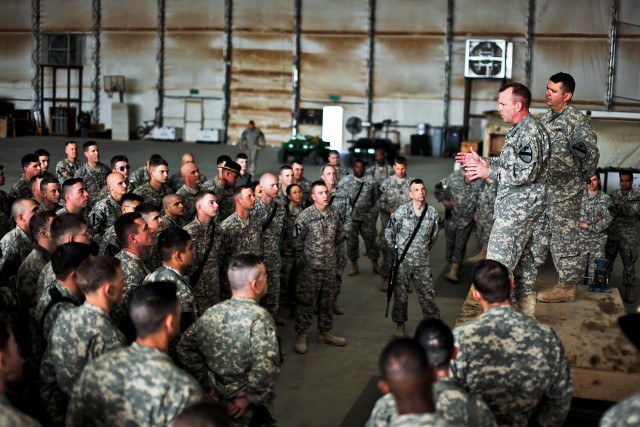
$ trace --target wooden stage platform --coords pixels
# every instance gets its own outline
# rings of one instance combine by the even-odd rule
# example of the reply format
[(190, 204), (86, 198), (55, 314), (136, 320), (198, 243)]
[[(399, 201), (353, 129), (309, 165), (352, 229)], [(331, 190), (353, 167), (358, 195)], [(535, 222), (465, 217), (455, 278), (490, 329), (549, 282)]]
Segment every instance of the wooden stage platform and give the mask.
[[(626, 313), (618, 288), (611, 288), (612, 293), (589, 293), (587, 286), (579, 286), (577, 300), (573, 303), (550, 304), (536, 303), (536, 319), (552, 327), (563, 343), (569, 361), (574, 387), (574, 397), (587, 399), (611, 401), (616, 402), (640, 391), (640, 353), (626, 338), (618, 326), (617, 319)], [(479, 303), (474, 300), (470, 289), (455, 326), (457, 326), (481, 314), (482, 309)], [(538, 282), (537, 292), (547, 289), (553, 285)]]

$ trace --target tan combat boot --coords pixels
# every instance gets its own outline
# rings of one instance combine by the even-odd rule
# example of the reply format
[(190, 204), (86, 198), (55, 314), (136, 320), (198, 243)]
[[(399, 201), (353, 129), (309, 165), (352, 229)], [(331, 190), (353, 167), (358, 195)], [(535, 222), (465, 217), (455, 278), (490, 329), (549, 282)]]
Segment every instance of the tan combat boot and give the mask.
[(388, 290), (389, 279), (388, 277), (384, 277), (383, 276), (382, 281), (380, 288), (380, 291), (385, 292), (389, 291)]
[(394, 334), (394, 337), (399, 338), (405, 337), (405, 323), (403, 322), (397, 322), (396, 327)]
[(535, 310), (536, 298), (535, 294), (529, 294), (517, 300), (514, 305), (521, 313), (535, 320)]
[(343, 315), (344, 313), (344, 311), (342, 307), (340, 307), (337, 301), (337, 296), (333, 298), (332, 303), (332, 309), (333, 313), (339, 315)]
[(294, 347), (295, 352), (299, 354), (306, 354), (307, 352), (307, 336), (306, 332), (302, 332), (297, 334), (297, 338)]
[(318, 337), (318, 342), (321, 343), (333, 345), (338, 346), (346, 346), (346, 339), (334, 335), (329, 331), (321, 331)]
[(482, 247), (479, 253), (472, 257), (467, 258), (467, 262), (473, 263), (477, 263), (478, 262), (486, 259), (487, 252), (488, 248), (488, 243), (483, 243)]
[(459, 283), (459, 278), (458, 276), (459, 264), (451, 264), (450, 270), (448, 274), (445, 277), (446, 280), (453, 283)]
[(573, 285), (569, 285), (558, 283), (553, 289), (546, 291), (538, 293), (537, 298), (537, 302), (551, 303), (574, 302), (576, 298), (576, 287)]
[(351, 262), (351, 267), (347, 274), (350, 276), (354, 276), (358, 274), (358, 265), (357, 260)]
[(624, 301), (630, 304), (635, 303), (635, 295), (633, 290), (634, 288), (630, 286), (626, 286), (625, 288), (624, 297)]
[(379, 265), (377, 260), (372, 260), (372, 272), (375, 274), (380, 274), (380, 272)]

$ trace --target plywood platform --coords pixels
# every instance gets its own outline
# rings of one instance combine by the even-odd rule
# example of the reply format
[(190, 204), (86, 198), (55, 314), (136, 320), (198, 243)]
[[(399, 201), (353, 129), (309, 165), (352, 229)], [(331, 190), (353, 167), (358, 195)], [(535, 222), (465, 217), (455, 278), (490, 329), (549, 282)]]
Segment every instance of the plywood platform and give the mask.
[[(574, 397), (597, 400), (618, 401), (640, 391), (640, 353), (624, 336), (618, 326), (617, 319), (626, 312), (618, 290), (613, 287), (611, 293), (590, 293), (586, 286), (579, 286), (577, 300), (573, 303), (551, 304), (537, 303), (536, 308), (536, 319), (552, 327), (564, 345), (569, 362), (574, 385)], [(470, 289), (455, 326), (457, 326), (483, 313), (480, 304), (474, 300)], [(552, 286), (538, 283), (538, 292)]]

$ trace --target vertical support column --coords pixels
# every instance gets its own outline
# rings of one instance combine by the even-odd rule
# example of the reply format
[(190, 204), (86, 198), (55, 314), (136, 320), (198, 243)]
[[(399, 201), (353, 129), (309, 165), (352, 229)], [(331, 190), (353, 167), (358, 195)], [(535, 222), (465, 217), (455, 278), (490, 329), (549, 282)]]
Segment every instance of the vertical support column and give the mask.
[(157, 35), (158, 41), (156, 61), (157, 67), (157, 102), (158, 102), (155, 114), (156, 124), (161, 127), (163, 124), (164, 88), (164, 57), (165, 35), (165, 0), (157, 0), (158, 11), (157, 20)]
[(617, 32), (618, 22), (619, 0), (611, 0), (611, 19), (609, 39), (609, 63), (607, 73), (607, 82), (605, 106), (605, 111), (612, 111), (613, 105), (613, 96), (615, 77), (615, 59), (617, 44)]
[[(444, 76), (443, 113), (443, 146), (445, 145), (444, 141), (446, 140), (446, 133), (449, 123), (450, 96), (451, 76), (451, 62), (452, 50), (453, 28), (453, 0), (447, 0), (447, 11), (444, 52), (445, 62)], [(438, 156), (442, 153), (432, 153), (436, 156)]]
[(232, 40), (233, 8), (233, 0), (225, 0), (225, 8), (224, 15), (225, 19), (224, 38), (224, 58), (223, 56), (224, 68), (223, 99), (224, 100), (223, 115), (222, 120), (223, 126), (221, 139), (224, 144), (228, 143), (229, 123), (230, 99), (231, 69), (233, 44)]
[(369, 19), (368, 38), (369, 48), (367, 64), (367, 86), (366, 90), (367, 114), (367, 121), (371, 128), (373, 109), (373, 91), (374, 79), (375, 63), (374, 65), (375, 57), (375, 36), (376, 32), (375, 28), (376, 20), (376, 0), (369, 0)]
[[(42, 110), (41, 101), (41, 70), (39, 65), (40, 63), (41, 36), (40, 29), (40, 0), (31, 0), (31, 4), (32, 12), (31, 16), (32, 30), (32, 41), (31, 64), (32, 70), (31, 70), (33, 94), (32, 99), (32, 105), (31, 109), (34, 111), (38, 110)], [(44, 117), (42, 117), (43, 122), (44, 124)], [(41, 111), (42, 115), (45, 112)], [(42, 127), (45, 127), (43, 123)]]
[(525, 38), (525, 62), (524, 66), (525, 70), (525, 85), (529, 88), (531, 88), (532, 74), (532, 64), (533, 34), (535, 18), (535, 0), (528, 0), (528, 11), (527, 32)]
[[(93, 78), (92, 82), (93, 100), (92, 117), (93, 123), (98, 124), (100, 119), (100, 88), (101, 64), (100, 60), (101, 54), (101, 0), (93, 0), (92, 4), (93, 14), (92, 29), (94, 46), (93, 47), (92, 55), (93, 63)], [(78, 114), (82, 113), (82, 99), (80, 99), (80, 104)], [(82, 85), (82, 81), (79, 82), (80, 88)]]
[(300, 64), (301, 42), (301, 6), (302, 0), (294, 0), (294, 15), (293, 38), (293, 56), (292, 83), (293, 101), (291, 119), (291, 136), (296, 137), (298, 130), (300, 94)]

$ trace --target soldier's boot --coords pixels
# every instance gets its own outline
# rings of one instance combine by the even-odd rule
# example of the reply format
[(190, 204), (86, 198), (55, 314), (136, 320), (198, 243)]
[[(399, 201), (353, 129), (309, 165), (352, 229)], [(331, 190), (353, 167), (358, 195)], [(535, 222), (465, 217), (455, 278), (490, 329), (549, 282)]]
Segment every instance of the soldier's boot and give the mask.
[(384, 277), (383, 276), (382, 281), (380, 288), (380, 291), (385, 292), (387, 292), (388, 288), (389, 277)]
[(559, 283), (558, 282), (553, 289), (546, 291), (538, 293), (537, 298), (537, 302), (552, 303), (574, 302), (576, 298), (576, 288), (574, 285), (570, 285)]
[(403, 322), (397, 322), (395, 331), (393, 335), (397, 338), (401, 338), (405, 336), (405, 323)]
[(631, 304), (634, 303), (636, 299), (634, 293), (634, 288), (631, 286), (625, 286), (624, 299), (624, 301)]
[(358, 264), (357, 260), (351, 262), (351, 267), (347, 274), (350, 276), (354, 276), (358, 274)]
[(515, 305), (521, 313), (535, 320), (535, 310), (536, 298), (535, 294), (530, 294), (520, 298), (516, 301)]
[(301, 332), (303, 333), (298, 333), (294, 347), (295, 352), (299, 354), (306, 354), (307, 352), (307, 336), (306, 332)]
[(375, 274), (380, 274), (380, 270), (379, 265), (377, 260), (372, 260), (372, 272)]
[(487, 252), (488, 248), (488, 243), (483, 243), (482, 247), (479, 253), (472, 257), (467, 258), (467, 262), (473, 263), (477, 263), (478, 262), (486, 259)]
[(445, 277), (446, 280), (453, 283), (459, 283), (458, 271), (459, 269), (459, 264), (458, 264), (452, 263), (454, 264), (451, 264), (450, 270), (448, 273)]
[(321, 343), (333, 345), (338, 346), (346, 346), (346, 339), (334, 335), (329, 331), (322, 331), (318, 336), (318, 342)]
[(341, 307), (339, 305), (337, 301), (337, 296), (333, 298), (332, 303), (332, 309), (333, 313), (339, 315), (343, 315), (344, 313), (344, 309)]
[(275, 318), (276, 325), (281, 326), (286, 326), (288, 322), (287, 323), (287, 319), (283, 317), (280, 313), (278, 313)]

